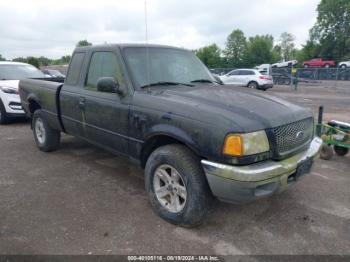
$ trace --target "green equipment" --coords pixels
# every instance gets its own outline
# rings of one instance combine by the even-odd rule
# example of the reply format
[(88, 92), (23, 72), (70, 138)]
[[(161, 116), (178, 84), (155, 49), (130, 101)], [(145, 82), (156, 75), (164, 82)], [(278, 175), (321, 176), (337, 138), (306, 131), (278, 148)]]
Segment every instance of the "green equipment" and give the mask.
[(330, 121), (326, 124), (322, 123), (323, 115), (323, 106), (320, 106), (319, 111), (318, 119), (318, 123), (316, 129), (317, 135), (320, 136), (323, 141), (323, 145), (321, 151), (321, 159), (327, 160), (331, 159), (335, 152), (338, 156), (345, 156), (349, 152), (350, 144), (350, 123), (343, 122), (335, 120)]

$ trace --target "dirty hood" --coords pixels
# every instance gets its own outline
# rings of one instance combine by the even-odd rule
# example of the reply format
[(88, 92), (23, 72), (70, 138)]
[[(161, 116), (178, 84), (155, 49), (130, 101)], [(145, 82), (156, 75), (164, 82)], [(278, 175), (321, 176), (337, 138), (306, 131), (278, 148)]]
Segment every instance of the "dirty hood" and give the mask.
[(171, 88), (160, 91), (152, 91), (152, 96), (157, 98), (154, 102), (150, 101), (150, 103), (163, 104), (161, 108), (165, 107), (168, 113), (176, 114), (199, 121), (204, 121), (215, 125), (224, 123), (230, 126), (238, 132), (248, 132), (270, 128), (293, 122), (313, 116), (311, 111), (288, 102), (284, 100), (270, 95), (262, 91), (228, 85), (222, 86), (204, 84), (193, 87), (181, 87)]

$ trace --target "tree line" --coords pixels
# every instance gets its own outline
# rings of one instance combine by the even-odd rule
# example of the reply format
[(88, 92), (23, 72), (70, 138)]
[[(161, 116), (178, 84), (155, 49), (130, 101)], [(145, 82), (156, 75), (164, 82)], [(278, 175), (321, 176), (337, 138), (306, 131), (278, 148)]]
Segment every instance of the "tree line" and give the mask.
[[(69, 55), (65, 55), (58, 59), (51, 59), (43, 56), (37, 57), (30, 56), (26, 57), (19, 57), (12, 59), (12, 61), (17, 62), (21, 62), (30, 64), (38, 68), (43, 67), (41, 66), (56, 65), (64, 65), (68, 64), (71, 58), (71, 56)], [(80, 40), (76, 45), (76, 47), (93, 45), (92, 44), (86, 40)], [(6, 61), (6, 60), (0, 53), (0, 61)]]
[(321, 0), (317, 8), (317, 20), (314, 26), (310, 29), (309, 38), (305, 44), (299, 49), (295, 47), (295, 38), (291, 33), (283, 32), (277, 41), (270, 35), (258, 35), (247, 38), (242, 30), (238, 29), (233, 30), (228, 36), (223, 51), (215, 43), (192, 51), (210, 68), (227, 68), (250, 67), (266, 63), (272, 64), (284, 60), (286, 61), (294, 59), (301, 63), (306, 60), (317, 58), (332, 59), (337, 62), (350, 60), (350, 0)]

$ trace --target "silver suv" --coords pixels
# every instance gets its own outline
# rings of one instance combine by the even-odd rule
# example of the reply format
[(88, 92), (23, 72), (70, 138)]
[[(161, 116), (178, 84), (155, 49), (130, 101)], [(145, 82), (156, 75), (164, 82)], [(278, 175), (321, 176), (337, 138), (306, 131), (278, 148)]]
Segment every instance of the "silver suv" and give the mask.
[(224, 84), (230, 85), (245, 86), (251, 88), (260, 89), (265, 91), (266, 90), (273, 87), (273, 80), (272, 76), (266, 74), (265, 73), (255, 69), (239, 69), (231, 71), (230, 72), (224, 75), (220, 76), (220, 78)]

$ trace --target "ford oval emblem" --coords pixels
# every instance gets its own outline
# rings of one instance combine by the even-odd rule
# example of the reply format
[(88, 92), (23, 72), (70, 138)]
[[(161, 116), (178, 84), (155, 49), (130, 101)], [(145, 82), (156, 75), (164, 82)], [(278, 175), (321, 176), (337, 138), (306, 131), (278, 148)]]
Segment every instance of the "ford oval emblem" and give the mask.
[(296, 139), (303, 139), (304, 137), (304, 132), (302, 131), (300, 131), (296, 133)]

